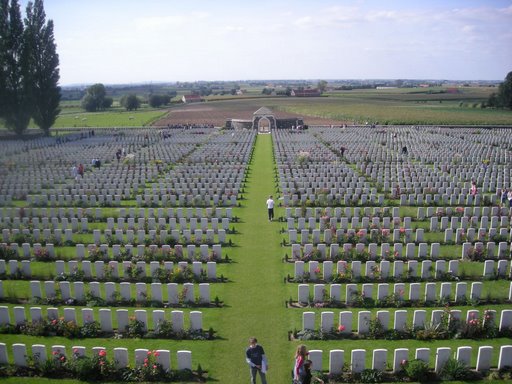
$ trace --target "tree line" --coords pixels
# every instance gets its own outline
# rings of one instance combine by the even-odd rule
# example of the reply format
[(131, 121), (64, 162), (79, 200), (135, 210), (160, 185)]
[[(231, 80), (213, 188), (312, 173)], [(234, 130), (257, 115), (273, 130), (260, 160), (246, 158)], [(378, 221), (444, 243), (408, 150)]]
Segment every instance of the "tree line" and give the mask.
[(45, 135), (49, 135), (50, 130), (60, 112), (59, 104), (61, 95), (58, 83), (60, 78), (59, 71), (59, 60), (54, 39), (54, 27), (52, 19), (47, 21), (42, 0), (31, 1), (27, 4), (25, 19), (22, 18), (18, 0), (0, 0), (0, 118), (4, 120), (5, 126), (11, 131), (18, 135), (23, 135), (29, 124), (31, 118), (43, 131)]
[(507, 75), (503, 83), (500, 84), (497, 93), (492, 93), (489, 97), (487, 104), (490, 107), (505, 108), (512, 109), (512, 71), (507, 74)]
[[(106, 89), (104, 85), (99, 82), (88, 87), (81, 101), (81, 107), (88, 112), (94, 112), (104, 110), (112, 107), (113, 102), (113, 98), (107, 95)], [(120, 105), (129, 111), (136, 110), (140, 107), (143, 101), (135, 94), (131, 93), (122, 96), (120, 100)], [(152, 107), (156, 108), (165, 105), (169, 105), (171, 98), (175, 96), (176, 92), (171, 95), (150, 94), (147, 103)]]

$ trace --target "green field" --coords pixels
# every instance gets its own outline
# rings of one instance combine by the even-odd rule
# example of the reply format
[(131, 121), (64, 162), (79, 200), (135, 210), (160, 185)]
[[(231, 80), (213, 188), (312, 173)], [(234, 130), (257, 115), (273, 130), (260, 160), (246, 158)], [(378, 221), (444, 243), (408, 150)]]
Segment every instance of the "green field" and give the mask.
[(435, 124), (444, 125), (455, 124), (468, 125), (507, 125), (512, 124), (512, 111), (487, 109), (480, 108), (480, 103), (486, 100), (493, 88), (463, 88), (457, 94), (441, 93), (428, 93), (437, 91), (421, 91), (417, 89), (400, 89), (339, 91), (328, 95), (328, 97), (304, 99), (294, 99), (292, 103), (288, 97), (277, 104), (278, 109), (306, 116), (315, 116), (360, 124), (377, 122), (381, 124), (402, 124), (425, 125)]
[[(221, 112), (224, 119), (235, 116), (237, 111), (245, 111), (249, 108), (257, 109), (263, 105), (275, 110), (303, 116), (307, 125), (308, 117), (318, 117), (351, 124), (377, 123), (381, 124), (432, 125), (512, 125), (512, 110), (498, 110), (480, 107), (497, 88), (487, 87), (463, 87), (457, 89), (457, 93), (448, 93), (444, 88), (408, 88), (337, 91), (326, 93), (323, 97), (303, 98), (263, 96), (260, 88), (250, 89), (246, 94), (239, 96), (226, 95), (206, 97), (208, 108), (212, 108), (218, 116)], [(182, 103), (163, 109), (154, 109), (144, 106), (136, 111), (126, 111), (115, 102), (113, 108), (107, 111), (91, 113), (82, 111), (79, 101), (62, 101), (61, 112), (53, 128), (94, 127), (117, 127), (146, 126), (163, 117), (175, 108), (183, 108)], [(32, 122), (29, 128), (36, 128)], [(3, 126), (0, 120), (0, 128)]]

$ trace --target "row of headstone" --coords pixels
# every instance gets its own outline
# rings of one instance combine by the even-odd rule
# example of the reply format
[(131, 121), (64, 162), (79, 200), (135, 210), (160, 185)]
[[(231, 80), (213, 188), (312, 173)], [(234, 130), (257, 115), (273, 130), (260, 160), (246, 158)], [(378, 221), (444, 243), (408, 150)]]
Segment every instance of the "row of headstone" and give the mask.
[[(364, 228), (369, 232), (371, 229), (388, 230), (401, 228), (411, 229), (413, 221), (411, 217), (402, 217), (398, 216), (394, 217), (362, 217), (354, 216), (350, 219), (342, 216), (339, 220), (335, 217), (321, 217), (319, 221), (314, 217), (305, 218), (301, 217), (296, 219), (291, 217), (286, 219), (288, 231), (296, 229), (302, 233), (304, 229), (308, 229), (310, 232), (316, 229), (322, 231), (326, 229), (343, 229), (343, 230)], [(490, 220), (487, 216), (482, 216), (480, 220), (477, 216), (465, 217), (451, 216), (453, 217), (444, 216), (439, 219), (437, 215), (430, 218), (430, 231), (436, 231), (450, 229), (455, 230), (459, 228), (465, 229), (472, 228), (479, 228), (487, 230), (492, 229), (508, 229), (510, 224), (509, 216), (492, 216)]]
[(102, 235), (101, 230), (97, 229), (93, 230), (93, 241), (97, 246), (103, 242), (115, 241), (122, 243), (132, 244), (135, 242), (144, 243), (147, 238), (154, 242), (158, 235), (163, 243), (170, 236), (175, 242), (194, 243), (198, 244), (207, 243), (211, 244), (215, 242), (222, 243), (226, 243), (226, 232), (230, 228), (214, 230), (209, 228), (205, 231), (196, 228), (193, 232), (189, 229), (180, 230), (176, 229), (170, 231), (166, 230), (151, 230), (145, 231), (144, 229), (134, 230), (129, 229), (125, 231), (118, 229), (113, 232), (107, 228)]
[[(294, 208), (286, 207), (284, 216), (286, 220), (290, 218), (300, 221), (301, 218), (305, 219), (310, 224), (309, 218), (313, 218), (319, 222), (334, 219), (339, 223), (343, 217), (350, 220), (354, 217), (358, 217), (358, 221), (366, 217), (371, 220), (375, 218), (380, 218), (381, 223), (386, 218), (400, 217), (400, 207), (332, 207), (314, 208), (310, 207), (302, 208)], [(474, 216), (479, 219), (484, 216), (490, 218), (496, 215), (501, 221), (501, 217), (509, 217), (512, 213), (512, 209), (508, 207), (488, 206), (480, 207), (482, 206), (470, 207), (465, 206), (461, 207), (418, 207), (416, 218), (421, 221), (434, 216), (441, 218), (446, 216), (451, 217), (454, 215), (463, 217), (470, 218)]]
[[(420, 243), (425, 241), (425, 229), (421, 228), (414, 229), (376, 229), (338, 229), (333, 228), (329, 229), (312, 229), (314, 230), (303, 229), (299, 231), (292, 229), (287, 230), (289, 243), (299, 243), (303, 245), (311, 241), (315, 245), (321, 243), (331, 244), (346, 241), (345, 236), (356, 238), (360, 241), (369, 242), (375, 241), (399, 243), (409, 243), (411, 242)], [(458, 228), (454, 231), (451, 227), (444, 230), (444, 242), (460, 244), (465, 241), (472, 242), (489, 240), (490, 242), (494, 242), (494, 238), (498, 236), (503, 240), (510, 242), (512, 238), (512, 229), (504, 228), (499, 229), (499, 231), (495, 228), (485, 229), (467, 228), (469, 229)]]
[[(218, 260), (222, 259), (222, 244), (214, 244), (210, 246), (207, 244), (200, 244), (198, 248), (195, 244), (189, 244), (185, 247), (179, 244), (173, 247), (164, 244), (160, 249), (155, 243), (147, 247), (142, 244), (137, 245), (135, 249), (133, 245), (127, 244), (123, 247), (117, 243), (111, 246), (112, 251), (110, 256), (108, 244), (102, 244), (98, 246), (90, 243), (87, 247), (89, 254), (99, 249), (106, 259), (113, 257), (119, 257), (123, 251), (129, 255), (141, 257), (148, 251), (155, 254), (161, 251), (163, 257), (170, 255), (173, 250), (177, 257), (182, 257), (187, 260), (192, 261), (199, 257), (202, 261), (213, 260)], [(17, 243), (0, 243), (0, 247), (7, 248), (13, 251), (18, 257), (29, 258), (33, 257), (37, 260), (36, 254), (44, 249), (47, 251), (50, 258), (56, 258), (55, 245), (48, 242), (44, 247), (39, 243), (34, 243), (32, 247), (29, 243), (22, 243), (21, 250)], [(84, 244), (75, 244), (77, 260), (83, 260), (86, 258), (86, 248)]]
[(474, 245), (468, 242), (464, 242), (462, 245), (461, 258), (464, 260), (470, 258), (471, 253), (480, 253), (486, 257), (484, 258), (491, 258), (508, 259), (512, 257), (512, 242), (510, 245), (506, 242), (499, 242), (496, 250), (496, 243), (492, 242), (487, 242), (485, 246), (483, 242), (476, 242)]
[[(227, 192), (210, 194), (205, 191), (204, 194), (199, 193), (194, 195), (192, 194), (179, 193), (172, 194), (168, 193), (160, 195), (156, 194), (136, 195), (136, 204), (140, 207), (146, 205), (165, 207), (175, 207), (200, 204), (212, 206), (233, 207), (237, 205), (237, 190)], [(40, 194), (28, 194), (26, 200), (30, 206), (45, 207), (49, 206), (56, 207), (65, 207), (77, 204), (87, 207), (107, 206), (112, 207), (120, 207), (123, 200), (131, 198), (131, 193), (122, 195), (118, 194), (113, 195), (109, 194), (104, 195), (99, 190), (97, 194), (76, 194), (72, 195), (68, 194), (45, 194), (44, 192)]]
[[(117, 278), (130, 276), (130, 270), (134, 265), (129, 261), (122, 262), (114, 261), (105, 262), (100, 260), (93, 263), (87, 260), (80, 262), (73, 260), (67, 262), (62, 260), (57, 260), (55, 263), (55, 276), (65, 276), (75, 274), (79, 271), (83, 272), (85, 278), (90, 279), (94, 277), (100, 280), (102, 280), (109, 276), (113, 278)], [(31, 277), (31, 260), (11, 260), (7, 261), (0, 259), (0, 275), (15, 276), (19, 274), (24, 277)], [(216, 262), (206, 262), (206, 268), (202, 268), (205, 264), (199, 261), (194, 261), (190, 264), (185, 261), (177, 262), (177, 267), (181, 270), (185, 270), (190, 266), (193, 274), (197, 277), (203, 275), (212, 280), (216, 279)], [(140, 269), (139, 278), (150, 276), (154, 276), (157, 271), (162, 267), (169, 273), (174, 272), (175, 264), (170, 261), (163, 262), (153, 261), (149, 263), (149, 271), (147, 270), (145, 261), (135, 263), (137, 269)], [(123, 275), (120, 274), (120, 266), (122, 266)]]
[[(344, 302), (348, 305), (353, 304), (359, 296), (364, 299), (386, 300), (392, 295), (398, 300), (417, 302), (422, 300), (427, 303), (442, 300), (460, 302), (465, 302), (468, 300), (480, 300), (482, 297), (483, 282), (473, 282), (470, 284), (466, 282), (459, 282), (455, 283), (455, 293), (451, 292), (453, 284), (449, 282), (436, 283), (432, 282), (424, 283), (424, 294), (421, 298), (422, 283), (397, 283), (393, 284), (383, 283), (378, 284), (368, 283), (361, 285), (360, 291), (357, 284), (345, 284), (345, 291)], [(342, 302), (342, 284), (313, 284), (313, 296), (310, 295), (310, 284), (298, 284), (298, 302), (302, 304), (308, 304), (311, 300), (315, 303), (323, 303), (327, 298), (335, 302)], [(512, 284), (511, 282), (507, 299), (512, 302)], [(374, 298), (374, 286), (377, 285), (377, 293)], [(405, 292), (408, 286), (408, 298)], [(468, 287), (471, 288), (468, 295)]]
[[(331, 332), (337, 330), (342, 334), (347, 336), (355, 332), (361, 335), (369, 334), (372, 317), (382, 325), (382, 329), (386, 331), (392, 329), (400, 332), (410, 328), (416, 330), (420, 330), (432, 326), (438, 326), (443, 320), (443, 316), (447, 311), (433, 309), (430, 314), (430, 319), (426, 318), (429, 311), (418, 309), (413, 311), (412, 323), (408, 324), (408, 310), (397, 310), (393, 312), (386, 310), (378, 310), (373, 317), (371, 311), (343, 311), (339, 312), (337, 325), (335, 322), (335, 313), (331, 311), (322, 311), (320, 314), (320, 323), (319, 330), (323, 332)], [(455, 309), (450, 309), (448, 321), (464, 321), (468, 324), (471, 320), (480, 319), (483, 323), (490, 322), (494, 324), (498, 317), (496, 310), (485, 310), (481, 317), (480, 310), (467, 310), (465, 319), (463, 319), (461, 310)], [(499, 332), (512, 330), (512, 310), (502, 310), (499, 316), (500, 320), (498, 326)], [(316, 312), (303, 312), (302, 317), (302, 330), (316, 330)], [(355, 318), (357, 326), (354, 329), (353, 322)], [(393, 313), (393, 322), (391, 322), (391, 313)]]
[[(420, 263), (415, 260), (410, 260), (406, 262), (397, 260), (392, 263), (388, 260), (382, 260), (379, 264), (371, 260), (364, 263), (364, 269), (361, 261), (357, 261), (348, 262), (341, 260), (336, 263), (336, 270), (334, 270), (334, 265), (333, 261), (328, 260), (323, 262), (315, 261), (308, 262), (300, 261), (294, 261), (294, 277), (297, 279), (303, 278), (305, 273), (308, 273), (311, 280), (321, 279), (328, 281), (340, 275), (347, 275), (353, 278), (366, 277), (372, 279), (386, 280), (387, 278), (399, 279), (406, 277), (411, 277), (423, 279), (452, 279), (459, 276), (459, 260), (438, 260), (434, 262), (430, 260), (424, 260)], [(506, 278), (511, 277), (512, 271), (507, 260), (485, 260), (483, 264), (482, 275), (485, 278)]]
[(322, 259), (337, 258), (342, 251), (346, 255), (354, 252), (358, 254), (368, 253), (370, 259), (376, 259), (379, 255), (382, 259), (405, 258), (411, 259), (418, 258), (427, 258), (436, 259), (440, 257), (440, 243), (430, 243), (430, 251), (427, 243), (421, 243), (417, 245), (414, 243), (401, 244), (403, 243), (394, 243), (392, 249), (390, 243), (382, 243), (380, 247), (380, 255), (378, 252), (378, 246), (375, 242), (367, 245), (364, 243), (343, 243), (341, 250), (339, 244), (335, 243), (329, 245), (329, 249), (327, 249), (327, 244), (320, 243), (315, 246), (313, 243), (305, 243), (302, 248), (300, 244), (292, 243), (291, 247), (292, 255), (292, 259), (296, 259), (306, 258), (312, 255), (314, 251), (317, 251)]
[[(215, 217), (210, 219), (204, 217), (199, 219), (193, 217), (189, 219), (185, 218), (169, 218), (168, 221), (164, 218), (139, 218), (136, 222), (135, 218), (124, 218), (120, 217), (116, 220), (112, 217), (107, 217), (106, 228), (111, 232), (119, 229), (125, 232), (127, 229), (136, 230), (136, 229), (161, 230), (166, 229), (170, 230), (179, 229), (184, 230), (189, 229), (193, 232), (197, 229), (201, 229), (204, 233), (209, 229), (214, 230), (216, 234), (221, 226), (226, 231), (229, 227), (230, 219), (226, 217), (219, 219)], [(84, 218), (80, 219), (76, 218), (69, 219), (65, 217), (61, 219), (57, 217), (53, 217), (49, 220), (46, 216), (41, 219), (35, 217), (31, 219), (27, 217), (20, 218), (16, 216), (11, 222), (11, 218), (0, 219), (0, 225), (7, 227), (11, 227), (13, 231), (17, 229), (30, 229), (30, 234), (35, 230), (39, 230), (39, 234), (45, 235), (49, 231), (61, 230), (61, 233), (66, 233), (70, 229), (72, 233), (83, 232), (87, 233), (91, 231), (88, 218)], [(96, 222), (90, 226), (97, 227)], [(13, 232), (11, 233), (15, 234), (20, 232)]]
[[(328, 370), (330, 374), (341, 374), (346, 364), (349, 364), (351, 373), (359, 373), (369, 368), (381, 371), (386, 371), (388, 366), (388, 349), (375, 349), (368, 352), (371, 353), (371, 366), (366, 366), (366, 355), (368, 351), (364, 349), (354, 349), (350, 351), (350, 361), (346, 359), (344, 350), (329, 350), (329, 357)], [(476, 371), (483, 372), (490, 370), (492, 366), (492, 356), (494, 347), (490, 346), (479, 346), (475, 364), (472, 360), (473, 346), (461, 346), (456, 348), (455, 357), (456, 360), (468, 367), (475, 367)], [(418, 359), (430, 365), (431, 353), (431, 348), (418, 348), (414, 350), (414, 354), (407, 348), (398, 348), (393, 350), (392, 359), (392, 372), (395, 373), (402, 371), (405, 365), (409, 360)], [(437, 347), (434, 352), (434, 371), (439, 374), (447, 361), (453, 357), (453, 352), (451, 347)], [(499, 353), (497, 369), (502, 369), (512, 366), (512, 345), (502, 345), (499, 349)], [(323, 350), (310, 350), (308, 358), (312, 361), (312, 365), (313, 369), (321, 370), (323, 359)]]
[[(150, 208), (146, 209), (142, 208), (121, 208), (116, 211), (118, 218), (132, 219), (145, 218), (165, 218), (163, 219), (175, 218), (179, 219), (184, 218), (188, 219), (195, 218), (199, 220), (206, 217), (210, 221), (214, 218), (220, 219), (225, 218), (231, 219), (233, 217), (232, 212), (232, 208), (228, 207), (187, 208), (179, 207), (174, 209), (172, 208)], [(27, 218), (32, 221), (36, 218), (41, 220), (41, 224), (44, 224), (44, 219), (49, 220), (55, 218), (62, 220), (67, 217), (69, 221), (76, 217), (79, 221), (83, 218), (92, 218), (104, 220), (103, 210), (100, 208), (50, 208), (40, 208), (26, 207), (22, 208), (16, 207), (7, 207), (0, 210), (0, 219), (11, 218), (13, 223), (15, 219), (22, 219)]]
[[(161, 248), (162, 256), (165, 258), (168, 254), (170, 257), (172, 249), (177, 257), (190, 261), (192, 261), (198, 258), (204, 261), (211, 260), (218, 260), (222, 259), (222, 244), (214, 244), (210, 246), (207, 244), (202, 244), (197, 247), (195, 244), (189, 244), (185, 247), (179, 243), (173, 247), (164, 244)], [(136, 255), (140, 257), (144, 256), (149, 251), (150, 253), (157, 254), (161, 249), (155, 244), (150, 245), (147, 247), (141, 244), (137, 245), (136, 252), (133, 245), (127, 244), (123, 247), (118, 244), (112, 244), (112, 257), (119, 257), (123, 251), (128, 255)], [(94, 244), (89, 244), (87, 248), (89, 253), (100, 250), (107, 259), (110, 258), (109, 251), (109, 246), (106, 244), (102, 244), (98, 247)], [(76, 257), (78, 260), (82, 260), (86, 257), (85, 252), (85, 246), (82, 244), (76, 244)]]
[[(93, 242), (98, 245), (103, 242), (108, 242), (114, 240), (120, 243), (125, 243), (132, 244), (135, 242), (144, 243), (147, 238), (154, 241), (158, 235), (163, 242), (170, 236), (176, 242), (195, 243), (200, 244), (204, 242), (211, 243), (215, 242), (226, 243), (226, 232), (229, 228), (229, 223), (226, 223), (225, 228), (219, 229), (208, 229), (204, 231), (200, 229), (196, 229), (193, 231), (189, 229), (180, 230), (176, 229), (170, 231), (166, 230), (150, 230), (146, 231), (143, 229), (134, 230), (130, 229), (124, 230), (118, 229), (113, 232), (109, 229), (105, 229), (102, 237), (102, 231), (98, 229), (93, 229)], [(12, 229), (4, 228), (2, 231), (2, 241), (6, 243), (17, 241), (16, 237), (20, 234), (32, 236), (35, 242), (43, 241), (60, 244), (64, 242), (75, 242), (73, 229), (43, 229), (42, 231), (38, 229)]]
[[(317, 253), (321, 259), (336, 259), (343, 253), (347, 259), (351, 256), (367, 254), (370, 260), (376, 259), (378, 256), (382, 259), (401, 259), (405, 258), (410, 260), (418, 258), (422, 259), (429, 258), (434, 260), (441, 257), (441, 244), (436, 242), (429, 244), (424, 242), (417, 244), (412, 242), (404, 244), (400, 243), (382, 243), (380, 246), (380, 251), (377, 243), (371, 243), (367, 244), (359, 242), (355, 244), (349, 243), (343, 243), (341, 249), (338, 243), (330, 244), (320, 243), (316, 244), (310, 243), (301, 244), (295, 243), (291, 243), (291, 256), (292, 260), (309, 259), (313, 254)], [(485, 259), (507, 259), (512, 257), (512, 245), (505, 241), (501, 241), (498, 243), (491, 241), (486, 243), (480, 242), (473, 243), (465, 242), (462, 245), (462, 259), (468, 258), (470, 252), (475, 249), (485, 252)]]
[[(203, 195), (199, 194), (195, 195), (189, 194), (165, 194), (161, 195), (144, 195), (144, 199), (142, 195), (136, 195), (136, 202), (137, 206), (152, 205), (167, 207), (171, 206), (176, 207), (181, 206), (202, 204), (212, 206), (229, 206), (233, 207), (237, 205), (237, 198), (236, 194), (215, 194), (211, 195), (207, 194)], [(95, 195), (92, 195), (88, 202), (87, 195), (82, 195), (81, 201), (79, 196), (75, 194), (73, 201), (80, 201), (84, 204), (89, 205), (94, 205), (96, 201), (89, 201)], [(115, 206), (119, 206), (117, 200), (110, 204)], [(101, 200), (101, 194), (98, 200)], [(107, 196), (107, 204), (108, 202), (108, 195)]]
[[(91, 308), (81, 308), (81, 323), (82, 325), (96, 321), (100, 324), (102, 331), (108, 333), (116, 331), (120, 333), (124, 333), (130, 321), (129, 312), (127, 309), (118, 309), (114, 312), (109, 308), (100, 308), (95, 317), (95, 311)], [(14, 321), (12, 324), (9, 312), (9, 308), (5, 306), (0, 306), (0, 325), (19, 325), (29, 321), (32, 322), (39, 322), (45, 320), (41, 307), (29, 307), (30, 318), (26, 317), (26, 308), (17, 306), (12, 309), (14, 316)], [(134, 312), (135, 319), (143, 323), (146, 333), (149, 329), (158, 330), (162, 322), (168, 320), (169, 317), (164, 310), (151, 310), (152, 324), (149, 323), (147, 310), (137, 308)], [(185, 330), (185, 320), (183, 311), (174, 310), (170, 312), (170, 319), (173, 331), (178, 332)], [(202, 316), (202, 312), (198, 311), (191, 311), (189, 314), (189, 329), (193, 331), (203, 330)], [(64, 321), (79, 324), (77, 316), (77, 309), (73, 308), (63, 308), (63, 315)], [(46, 319), (51, 321), (59, 318), (59, 313), (57, 308), (47, 308), (47, 314)], [(117, 325), (117, 329), (112, 328), (115, 322)], [(114, 314), (114, 320), (112, 317), (112, 311)]]
[[(178, 289), (179, 285), (176, 283), (150, 283), (149, 293), (147, 284), (143, 283), (134, 283), (135, 289), (135, 298), (132, 294), (132, 289), (133, 283), (127, 282), (122, 282), (118, 284), (113, 282), (100, 283), (96, 282), (85, 283), (81, 281), (70, 282), (66, 281), (61, 281), (57, 283), (53, 281), (39, 281), (35, 280), (30, 282), (30, 290), (31, 298), (42, 298), (53, 299), (58, 298), (56, 284), (58, 284), (60, 291), (60, 297), (63, 301), (72, 303), (73, 299), (78, 302), (84, 302), (86, 299), (85, 287), (88, 286), (88, 292), (92, 297), (104, 299), (108, 303), (112, 303), (120, 301), (130, 301), (133, 299), (138, 302), (147, 302), (148, 300), (164, 304), (163, 288), (166, 287), (167, 299), (165, 302), (171, 305), (176, 305), (180, 303), (180, 299), (186, 303), (194, 303), (196, 300), (195, 288), (196, 284), (190, 283), (184, 283), (180, 292)], [(210, 283), (199, 283), (198, 288), (197, 301), (201, 304), (206, 305), (210, 303)], [(0, 299), (10, 298), (3, 291), (2, 283), (0, 285)], [(73, 296), (70, 288), (73, 288)]]
[[(72, 346), (69, 353), (66, 350), (66, 346), (60, 345), (52, 345), (49, 350), (45, 345), (37, 344), (29, 346), (30, 352), (28, 352), (26, 344), (16, 343), (11, 345), (13, 356), (13, 364), (20, 367), (28, 367), (30, 357), (37, 362), (42, 363), (57, 356), (60, 357), (65, 356), (69, 359), (87, 355), (87, 348), (82, 346)], [(109, 356), (107, 352), (107, 358), (113, 361), (117, 369), (129, 367), (129, 352), (127, 348), (119, 347), (113, 349), (113, 355)], [(177, 370), (192, 370), (192, 351), (180, 350), (176, 352), (176, 364)], [(158, 349), (154, 355), (157, 363), (161, 364), (165, 371), (171, 370), (171, 350)], [(154, 352), (147, 349), (134, 349), (135, 362), (135, 366), (139, 367), (143, 365), (144, 361), (147, 357), (149, 352)], [(0, 365), (9, 364), (8, 349), (6, 343), (0, 343)], [(105, 347), (91, 347), (91, 355), (97, 355), (102, 351), (107, 351)]]

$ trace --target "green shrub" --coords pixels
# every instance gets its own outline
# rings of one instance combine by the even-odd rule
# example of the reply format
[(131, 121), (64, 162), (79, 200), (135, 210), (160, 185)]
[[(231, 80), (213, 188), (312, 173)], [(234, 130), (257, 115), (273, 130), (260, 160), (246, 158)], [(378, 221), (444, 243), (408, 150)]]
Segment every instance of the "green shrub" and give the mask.
[(446, 380), (465, 380), (471, 378), (471, 371), (464, 363), (450, 357), (446, 362), (441, 371), (440, 374), (441, 379)]
[(379, 383), (383, 382), (384, 378), (384, 374), (382, 371), (374, 369), (364, 369), (360, 374), (360, 381), (364, 383)]
[(427, 379), (429, 370), (428, 364), (418, 359), (407, 362), (403, 367), (406, 374), (411, 380), (416, 381), (424, 381)]

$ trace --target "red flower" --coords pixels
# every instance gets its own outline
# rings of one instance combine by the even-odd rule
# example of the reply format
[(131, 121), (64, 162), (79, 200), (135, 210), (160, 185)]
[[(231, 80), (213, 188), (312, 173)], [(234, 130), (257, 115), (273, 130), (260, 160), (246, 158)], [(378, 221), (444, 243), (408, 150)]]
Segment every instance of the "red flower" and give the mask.
[(66, 360), (65, 356), (61, 356), (60, 359), (60, 361), (65, 361)]
[(153, 369), (157, 369), (157, 365), (153, 365)]
[(106, 350), (100, 350), (98, 354), (101, 358), (102, 357), (106, 356)]
[(345, 330), (345, 326), (340, 324), (338, 327), (338, 331), (341, 332), (343, 332)]
[(151, 356), (152, 355), (152, 351), (148, 351), (147, 354), (147, 356)]
[(146, 358), (145, 360), (144, 358), (144, 363), (147, 364), (149, 360)]
[(157, 351), (155, 351), (154, 354), (155, 357), (159, 357), (160, 355), (161, 354)]

